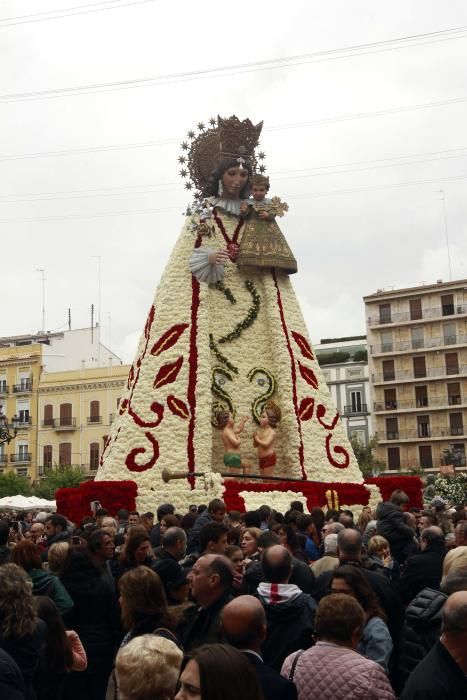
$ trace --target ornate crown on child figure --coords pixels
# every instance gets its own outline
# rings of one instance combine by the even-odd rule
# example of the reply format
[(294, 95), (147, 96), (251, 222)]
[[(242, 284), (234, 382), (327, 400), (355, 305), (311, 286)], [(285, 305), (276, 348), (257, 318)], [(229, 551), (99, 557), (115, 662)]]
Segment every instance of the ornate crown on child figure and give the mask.
[(196, 189), (199, 195), (206, 189), (213, 171), (220, 162), (226, 158), (237, 159), (240, 165), (248, 161), (255, 172), (256, 168), (261, 173), (265, 172), (265, 167), (262, 163), (257, 167), (257, 162), (266, 158), (263, 152), (255, 153), (264, 122), (254, 125), (249, 118), (241, 121), (234, 115), (228, 118), (217, 117), (217, 121), (213, 118), (209, 120), (210, 128), (206, 128), (205, 124), (201, 122), (197, 125), (199, 134), (192, 130), (188, 132), (188, 140), (181, 143), (182, 155), (177, 159), (181, 166), (180, 175), (186, 179), (185, 188), (189, 190)]

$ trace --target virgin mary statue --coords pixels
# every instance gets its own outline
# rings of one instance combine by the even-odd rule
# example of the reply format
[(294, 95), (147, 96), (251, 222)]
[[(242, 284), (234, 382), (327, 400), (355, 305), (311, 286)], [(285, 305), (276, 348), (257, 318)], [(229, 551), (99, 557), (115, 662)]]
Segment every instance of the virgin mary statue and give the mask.
[[(250, 266), (240, 268), (236, 262), (248, 216), (252, 178), (264, 172), (258, 145), (262, 125), (234, 117), (216, 119), (182, 145), (181, 174), (188, 178), (186, 187), (196, 189), (197, 204), (190, 209), (156, 292), (128, 378), (127, 385), (101, 461), (96, 480), (133, 480), (138, 484), (138, 507), (147, 509), (167, 500), (180, 508), (215, 497), (222, 497), (225, 450), (217, 417), (226, 414), (244, 428), (240, 435), (237, 430), (242, 463), (248, 463), (248, 472), (258, 475), (265, 462), (257, 459), (258, 437), (269, 415), (275, 432), (274, 449), (265, 464), (276, 477), (316, 482), (360, 484), (364, 481), (314, 354), (300, 307), (287, 273), (279, 267)], [(164, 483), (162, 470), (185, 474), (185, 478)], [(270, 482), (271, 498), (274, 493), (274, 482)]]

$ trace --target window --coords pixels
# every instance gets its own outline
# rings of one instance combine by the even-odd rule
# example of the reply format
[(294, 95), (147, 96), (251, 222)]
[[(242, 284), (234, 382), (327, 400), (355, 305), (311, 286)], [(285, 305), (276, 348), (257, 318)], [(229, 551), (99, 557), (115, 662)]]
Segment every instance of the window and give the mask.
[(393, 351), (393, 347), (392, 332), (383, 332), (385, 333), (381, 333), (381, 352), (391, 352)]
[(450, 434), (455, 436), (459, 435), (463, 435), (463, 420), (462, 413), (449, 413)]
[(460, 385), (459, 381), (454, 383), (447, 383), (448, 403), (450, 405), (460, 405), (462, 401), (461, 400), (461, 394)]
[(365, 446), (367, 443), (366, 435), (366, 431), (362, 429), (353, 429), (349, 431), (349, 437), (352, 441), (352, 439), (357, 440), (360, 444)]
[(410, 311), (410, 320), (417, 320), (422, 318), (422, 308), (421, 299), (415, 299), (409, 301)]
[(25, 477), (26, 478), (29, 476), (27, 467), (22, 467), (24, 468), (17, 468), (16, 472), (17, 476)]
[(391, 306), (388, 302), (384, 304), (380, 304), (379, 307), (379, 320), (381, 324), (388, 323), (392, 322), (391, 321)]
[(45, 405), (44, 406), (44, 411), (43, 426), (45, 427), (49, 427), (53, 426), (54, 422), (53, 415), (53, 405), (49, 404)]
[(395, 375), (394, 360), (385, 360), (382, 362), (383, 372), (383, 381), (391, 381), (395, 379)]
[(424, 407), (428, 406), (428, 397), (427, 386), (415, 386), (415, 391), (416, 407)]
[(60, 426), (72, 426), (72, 403), (64, 403), (60, 405)]
[(72, 446), (71, 443), (59, 443), (59, 466), (71, 466), (71, 457), (72, 453), (71, 450)]
[(361, 391), (351, 391), (350, 393), (351, 409), (352, 413), (358, 413), (362, 412), (362, 396)]
[(419, 445), (419, 456), (420, 466), (423, 468), (433, 468), (433, 463), (431, 446), (425, 446)]
[(429, 416), (417, 416), (417, 420), (418, 436), (419, 438), (430, 437), (431, 433), (430, 428), (430, 420)]
[(426, 377), (426, 368), (425, 357), (424, 356), (420, 357), (413, 357), (413, 370), (415, 378), (419, 378)]
[(30, 370), (28, 369), (26, 370), (20, 370), (19, 373), (19, 388), (24, 391), (28, 391), (31, 387), (31, 383)]
[(442, 315), (445, 316), (454, 314), (454, 299), (452, 293), (447, 295), (442, 295), (441, 297)]
[(450, 323), (443, 326), (443, 336), (445, 345), (452, 345), (456, 344), (457, 340), (456, 333), (456, 323)]
[(27, 460), (28, 458), (28, 451), (29, 447), (28, 443), (20, 443), (22, 444), (18, 444), (18, 456), (20, 460)]
[(99, 465), (99, 444), (98, 442), (94, 442), (90, 444), (90, 469), (93, 470), (97, 470)]
[(384, 398), (385, 410), (396, 410), (397, 408), (396, 389), (384, 389)]
[(3, 394), (8, 392), (6, 376), (2, 376), (1, 378), (0, 376), (0, 394)]
[(100, 410), (100, 402), (96, 400), (90, 402), (90, 412), (89, 423), (100, 423), (101, 421)]
[(53, 449), (52, 445), (44, 445), (43, 448), (43, 467), (46, 468), (51, 468), (52, 466), (53, 454)]
[(449, 375), (459, 374), (459, 370), (458, 353), (446, 353), (445, 358), (446, 374)]
[(387, 450), (387, 460), (389, 469), (400, 469), (400, 451), (399, 447), (389, 447)]
[(416, 327), (411, 329), (411, 333), (412, 349), (419, 349), (424, 347), (424, 332), (422, 327)]
[(399, 438), (398, 425), (398, 421), (397, 417), (386, 418), (386, 435), (388, 440), (397, 439)]

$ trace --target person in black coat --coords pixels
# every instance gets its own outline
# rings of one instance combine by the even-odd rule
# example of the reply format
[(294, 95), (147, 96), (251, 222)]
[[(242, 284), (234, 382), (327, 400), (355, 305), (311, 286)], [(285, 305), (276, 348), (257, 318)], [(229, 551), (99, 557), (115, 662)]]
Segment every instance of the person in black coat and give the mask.
[(224, 607), (221, 618), (222, 629), (227, 642), (241, 651), (254, 668), (263, 693), (263, 700), (297, 700), (297, 690), (295, 685), (265, 663), (261, 655), (261, 648), (266, 637), (267, 628), (265, 611), (263, 607), (257, 598), (247, 595), (238, 597)]
[(422, 530), (420, 541), (421, 553), (409, 557), (397, 586), (397, 590), (403, 603), (408, 604), (419, 592), (425, 588), (439, 589), (442, 573), (443, 562), (446, 553), (443, 533), (440, 527), (432, 526)]
[(83, 546), (69, 548), (65, 562), (62, 582), (73, 600), (74, 608), (63, 617), (67, 628), (75, 630), (80, 638), (87, 655), (88, 663), (87, 670), (80, 672), (71, 672), (67, 678), (69, 700), (105, 700), (107, 682), (112, 669), (115, 650), (120, 636), (120, 629), (117, 602), (108, 577), (103, 575), (93, 560), (91, 553)]
[(403, 490), (397, 489), (391, 494), (390, 501), (378, 504), (376, 512), (377, 523), (376, 528), (376, 533), (386, 538), (389, 542), (392, 555), (400, 565), (405, 561), (408, 555), (412, 554), (415, 546), (415, 530), (404, 522), (404, 509), (410, 500)]
[(444, 604), (442, 616), (442, 634), (440, 639), (428, 654), (412, 673), (401, 696), (401, 700), (465, 700), (467, 696), (467, 591), (453, 593)]
[(24, 681), (20, 669), (12, 657), (2, 649), (0, 649), (0, 697), (3, 700), (25, 700), (26, 692)]
[(219, 499), (214, 499), (208, 503), (208, 508), (199, 515), (188, 535), (188, 542), (187, 553), (190, 554), (200, 551), (199, 535), (202, 527), (207, 523), (214, 521), (215, 522), (223, 523), (226, 513), (226, 507), (223, 501)]

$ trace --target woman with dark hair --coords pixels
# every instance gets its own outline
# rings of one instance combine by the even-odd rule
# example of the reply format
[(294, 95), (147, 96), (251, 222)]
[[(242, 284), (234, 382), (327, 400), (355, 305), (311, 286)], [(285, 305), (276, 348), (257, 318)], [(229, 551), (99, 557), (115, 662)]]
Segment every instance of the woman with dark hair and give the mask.
[(119, 582), (120, 601), (122, 622), (126, 632), (120, 646), (123, 646), (135, 637), (149, 633), (158, 634), (178, 643), (178, 640), (174, 631), (181, 618), (181, 609), (174, 606), (169, 608), (163, 584), (157, 573), (145, 566), (139, 566), (128, 571), (122, 576)]
[(59, 579), (55, 576), (50, 574), (42, 569), (41, 551), (38, 546), (31, 541), (27, 540), (22, 540), (14, 549), (11, 556), (11, 562), (20, 566), (26, 571), (32, 582), (32, 589), (33, 595), (38, 595), (47, 596), (53, 600), (62, 615), (69, 611), (73, 606), (73, 601)]
[(200, 646), (184, 659), (179, 683), (180, 688), (174, 700), (263, 700), (263, 695), (253, 666), (240, 651), (228, 645), (214, 644)]
[(111, 581), (101, 571), (94, 561), (90, 552), (83, 545), (69, 548), (65, 562), (63, 575), (61, 581), (74, 601), (74, 608), (63, 618), (67, 628), (75, 630), (81, 640), (87, 656), (88, 665), (86, 670), (79, 673), (72, 671), (67, 677), (67, 700), (104, 700), (108, 678), (112, 669), (114, 654), (120, 634), (119, 618), (117, 604)]
[(32, 685), (33, 678), (38, 664), (40, 649), (45, 638), (45, 624), (38, 619), (33, 598), (30, 582), (24, 569), (12, 563), (0, 565), (0, 646), (16, 663), (22, 673), (26, 690), (25, 700), (35, 700), (35, 695)]
[(128, 537), (119, 558), (118, 565), (115, 575), (117, 581), (129, 570), (142, 565), (149, 567), (154, 563), (154, 553), (149, 534), (138, 527), (138, 530), (131, 532)]
[(275, 531), (279, 537), (279, 544), (287, 548), (294, 558), (306, 563), (308, 563), (308, 557), (300, 543), (299, 537), (294, 527), (289, 524), (282, 524), (273, 527), (273, 531)]
[(362, 637), (357, 650), (367, 658), (380, 664), (388, 674), (389, 661), (393, 647), (392, 639), (386, 624), (386, 617), (380, 605), (377, 597), (370, 585), (359, 569), (351, 565), (343, 565), (334, 570), (330, 583), (331, 593), (341, 593), (353, 596), (361, 605), (365, 613), (365, 622)]
[(51, 599), (45, 596), (36, 596), (36, 607), (38, 616), (46, 625), (45, 643), (41, 650), (39, 667), (34, 678), (34, 686), (38, 700), (62, 700), (65, 696), (65, 688), (66, 674), (71, 671), (84, 671), (87, 666), (86, 654), (77, 633), (72, 630), (66, 630), (64, 624), (57, 607)]

